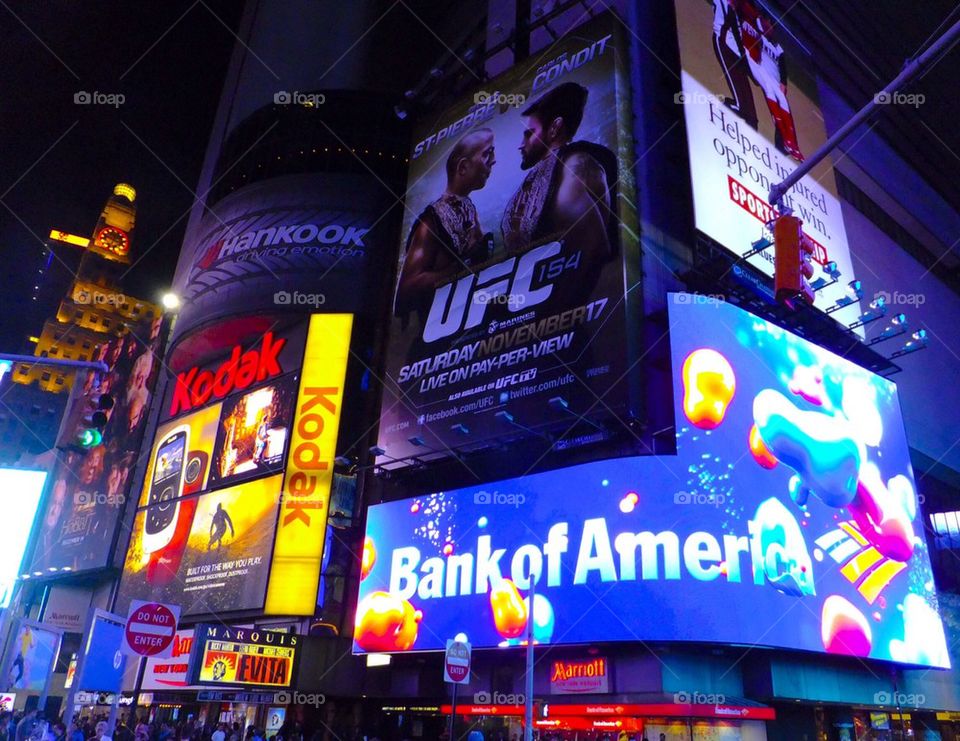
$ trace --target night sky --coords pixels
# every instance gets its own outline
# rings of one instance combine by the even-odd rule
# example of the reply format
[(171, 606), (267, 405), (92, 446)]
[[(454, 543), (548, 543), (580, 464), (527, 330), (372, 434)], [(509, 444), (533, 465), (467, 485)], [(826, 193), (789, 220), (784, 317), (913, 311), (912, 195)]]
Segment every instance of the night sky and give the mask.
[[(138, 216), (132, 251), (143, 260), (127, 275), (125, 291), (153, 300), (171, 279), (231, 51), (242, 3), (234, 0), (120, 2), (116, 0), (0, 3), (0, 37), (3, 41), (0, 75), (0, 201), (0, 247), (3, 287), (0, 316), (0, 350), (19, 351), (25, 335), (37, 333), (56, 307), (44, 305), (31, 313), (32, 278), (42, 263), (43, 240), (52, 227), (89, 237), (115, 182), (130, 182), (137, 190)], [(80, 91), (124, 94), (126, 103), (120, 107), (74, 105), (74, 94)]]
[[(125, 180), (137, 188), (138, 219), (132, 254), (140, 260), (127, 277), (125, 291), (154, 300), (171, 280), (175, 264), (240, 15), (243, 0), (105, 0), (32, 2), (0, 0), (0, 56), (0, 248), (3, 288), (0, 310), (0, 350), (18, 351), (27, 335), (37, 333), (56, 307), (31, 304), (32, 280), (43, 261), (41, 244), (52, 227), (89, 237), (113, 184)], [(926, 0), (921, 6), (896, 0), (880, 0), (871, 6), (879, 22), (866, 50), (855, 47), (859, 41), (840, 30), (843, 45), (862, 63), (877, 61), (886, 82), (957, 7), (953, 0)], [(919, 86), (931, 102), (914, 114), (932, 129), (943, 146), (936, 159), (955, 171), (960, 164), (960, 135), (954, 122), (960, 118), (955, 76), (960, 50), (956, 49)], [(120, 108), (74, 105), (74, 95), (80, 91), (124, 94), (126, 101)], [(429, 17), (431, 4), (410, 0), (410, 6)], [(433, 43), (433, 38), (424, 30), (424, 43)], [(480, 13), (487, 3), (476, 2)]]

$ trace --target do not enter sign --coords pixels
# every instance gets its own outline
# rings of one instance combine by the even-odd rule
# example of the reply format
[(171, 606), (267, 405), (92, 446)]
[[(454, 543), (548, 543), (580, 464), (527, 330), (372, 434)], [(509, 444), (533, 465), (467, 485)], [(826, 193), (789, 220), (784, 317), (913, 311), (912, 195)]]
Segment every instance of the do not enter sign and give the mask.
[(127, 654), (163, 658), (170, 658), (180, 612), (179, 606), (138, 600), (132, 600), (125, 629), (125, 650)]
[(471, 645), (464, 641), (448, 640), (446, 649), (444, 665), (444, 680), (449, 683), (468, 684), (470, 679)]

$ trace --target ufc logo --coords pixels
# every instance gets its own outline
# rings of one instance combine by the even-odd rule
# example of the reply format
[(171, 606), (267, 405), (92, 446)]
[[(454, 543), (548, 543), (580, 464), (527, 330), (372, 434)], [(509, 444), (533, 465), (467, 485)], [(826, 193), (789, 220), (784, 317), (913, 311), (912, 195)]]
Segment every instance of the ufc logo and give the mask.
[(529, 308), (545, 301), (552, 293), (553, 285), (549, 284), (533, 289), (532, 284), (536, 265), (540, 262), (559, 254), (561, 249), (561, 242), (552, 242), (533, 249), (518, 258), (512, 257), (482, 270), (477, 275), (471, 274), (437, 289), (426, 322), (423, 335), (424, 342), (430, 343), (480, 325), (483, 321), (488, 304), (497, 302), (497, 297), (501, 296), (514, 300), (502, 301), (512, 313)]

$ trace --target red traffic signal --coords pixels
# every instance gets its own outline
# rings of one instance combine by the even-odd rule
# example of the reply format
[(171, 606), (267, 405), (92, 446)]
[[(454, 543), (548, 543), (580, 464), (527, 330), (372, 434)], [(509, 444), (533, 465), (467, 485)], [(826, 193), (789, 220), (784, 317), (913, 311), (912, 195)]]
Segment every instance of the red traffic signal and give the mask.
[(780, 215), (774, 223), (775, 269), (775, 287), (776, 299), (792, 307), (791, 301), (798, 298), (810, 304), (814, 303), (814, 291), (807, 281), (815, 274), (811, 259), (816, 250), (812, 240), (803, 233), (801, 219), (791, 215)]

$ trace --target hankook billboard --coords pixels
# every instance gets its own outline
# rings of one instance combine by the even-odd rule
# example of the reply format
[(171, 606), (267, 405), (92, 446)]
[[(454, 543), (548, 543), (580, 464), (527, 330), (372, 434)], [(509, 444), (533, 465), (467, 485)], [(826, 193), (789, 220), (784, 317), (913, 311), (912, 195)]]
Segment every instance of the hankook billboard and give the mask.
[(377, 227), (390, 204), (382, 202), (382, 190), (371, 186), (369, 177), (342, 174), (280, 176), (239, 189), (215, 204), (183, 247), (173, 285), (182, 302), (176, 328), (177, 339), (201, 324), (233, 316), (293, 309), (306, 314), (318, 311), (362, 313), (375, 305), (371, 298), (370, 269), (383, 254), (377, 247)]

